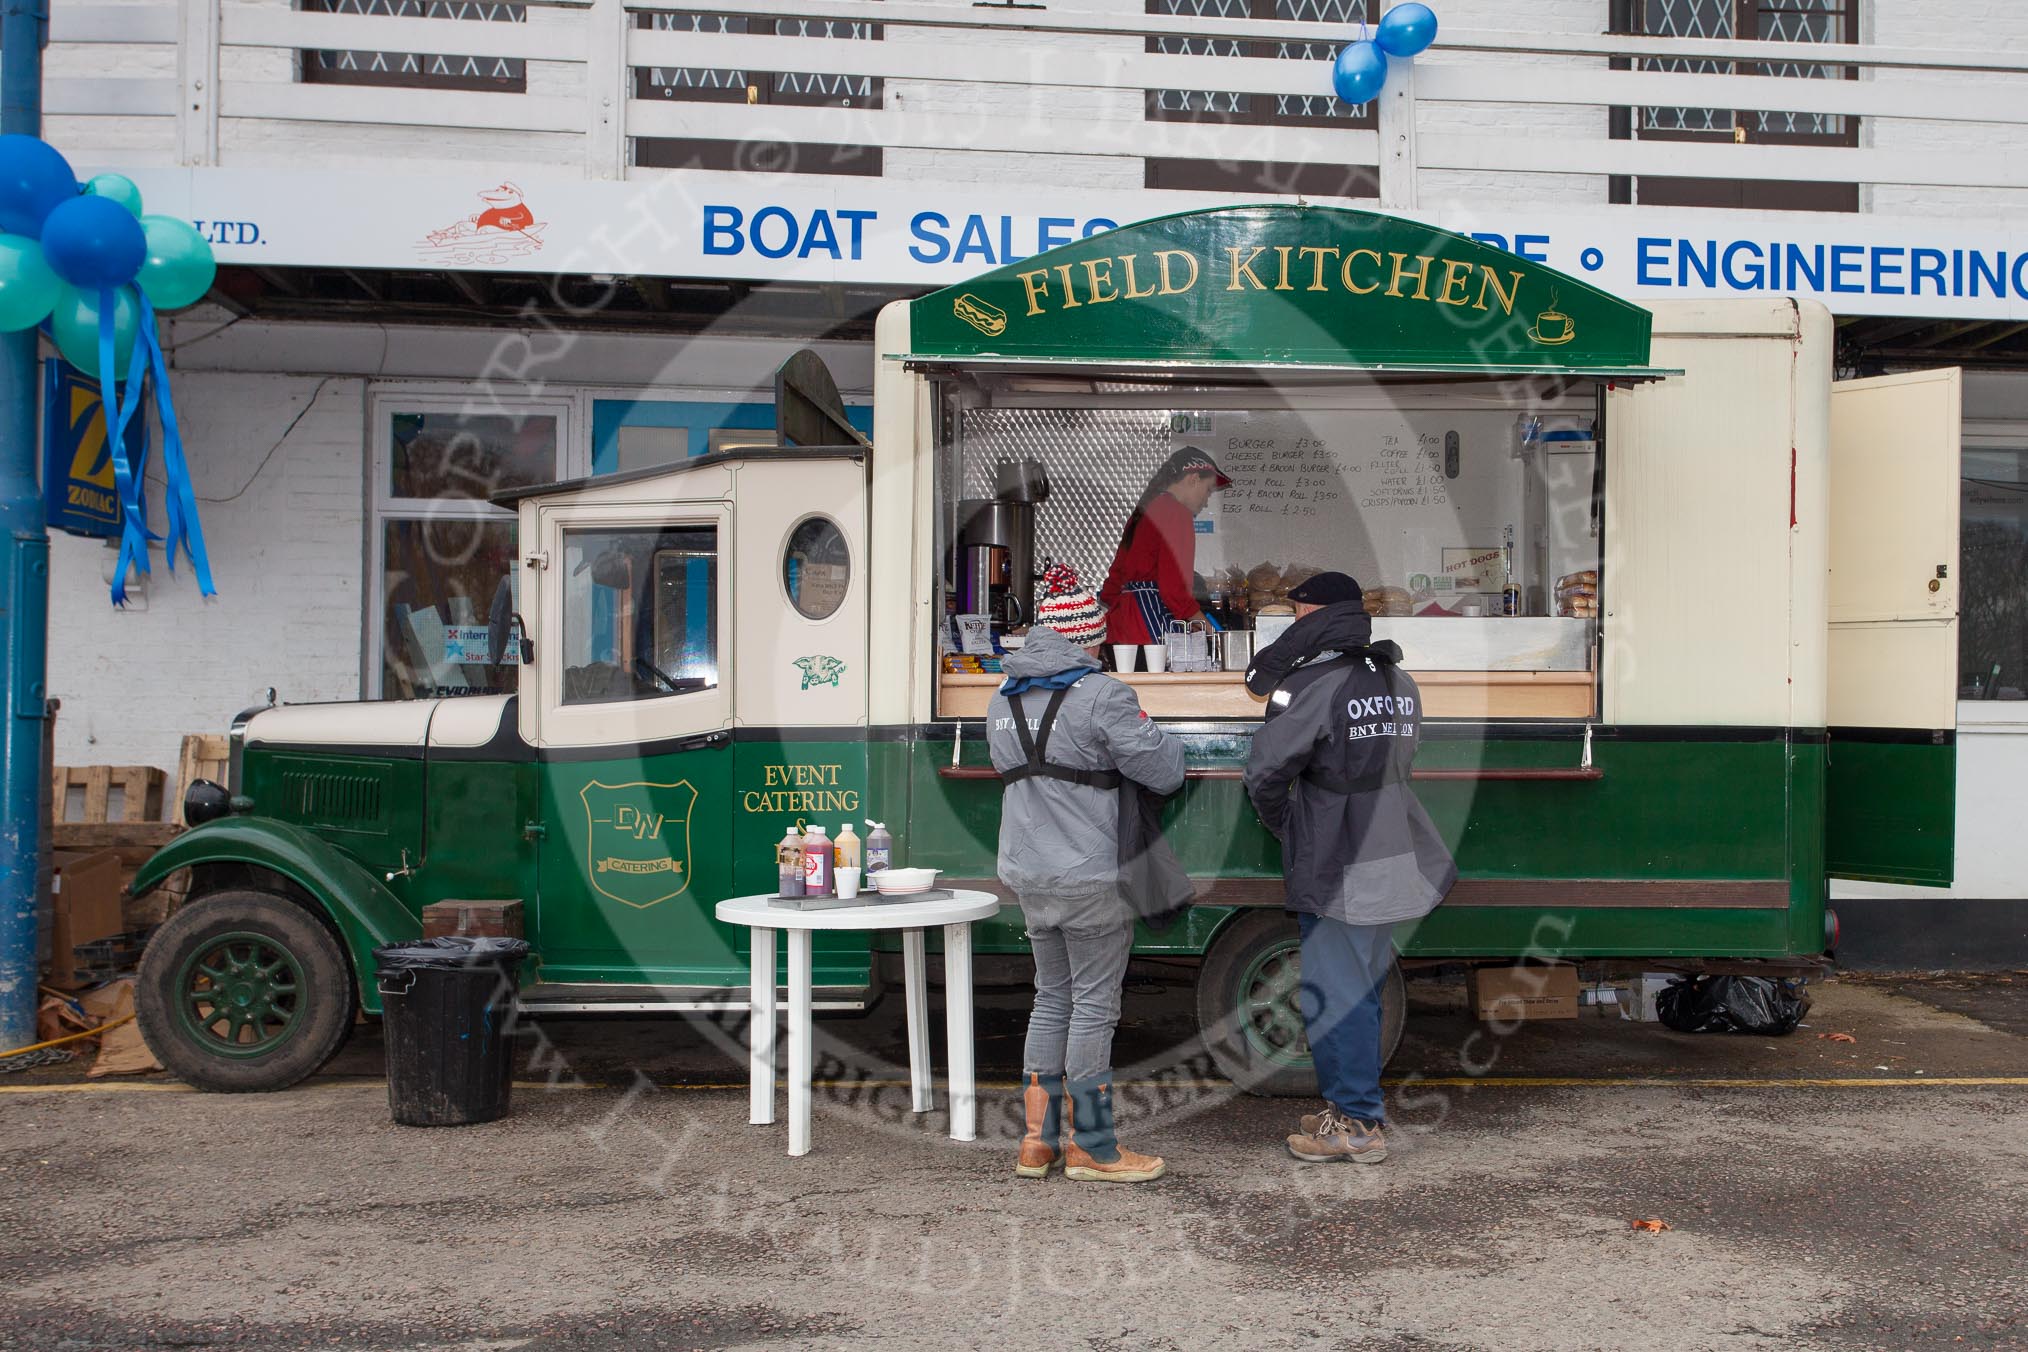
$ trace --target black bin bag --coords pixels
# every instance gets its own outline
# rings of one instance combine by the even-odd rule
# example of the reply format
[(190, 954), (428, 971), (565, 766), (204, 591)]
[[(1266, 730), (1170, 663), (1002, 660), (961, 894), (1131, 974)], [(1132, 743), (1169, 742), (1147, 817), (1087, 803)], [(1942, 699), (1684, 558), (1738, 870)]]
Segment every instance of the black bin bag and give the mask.
[(390, 1110), (395, 1123), (413, 1126), (453, 1126), (491, 1121), (506, 1115), (509, 1105), (513, 1051), (510, 1024), (515, 1000), (517, 972), (530, 947), (523, 939), (448, 936), (377, 948), (378, 989), (382, 998)]
[(1783, 1037), (1795, 1030), (1810, 1006), (1801, 981), (1741, 976), (1698, 976), (1672, 983), (1655, 996), (1658, 1020), (1674, 1030), (1697, 1033), (1714, 1032)]

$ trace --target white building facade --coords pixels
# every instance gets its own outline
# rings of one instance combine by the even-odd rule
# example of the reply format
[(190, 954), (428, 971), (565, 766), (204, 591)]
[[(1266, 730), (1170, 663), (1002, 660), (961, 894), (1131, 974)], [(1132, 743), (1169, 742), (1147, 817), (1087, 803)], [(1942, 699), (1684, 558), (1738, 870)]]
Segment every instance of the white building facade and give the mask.
[(98, 540), (60, 537), (53, 552), (51, 678), (59, 762), (173, 765), (182, 733), (216, 730), (273, 686), (287, 700), (399, 697), (426, 689), (488, 688), (462, 654), (510, 567), (512, 517), (484, 502), (490, 489), (666, 460), (772, 424), (771, 373), (797, 347), (816, 346), (862, 416), (870, 399), (874, 309), (1114, 224), (1206, 205), (1296, 199), (1393, 211), (1485, 237), (1634, 299), (1762, 291), (1815, 296), (1839, 316), (1843, 374), (1966, 366), (1958, 898), (2028, 898), (2028, 846), (2015, 826), (2028, 747), (2028, 6), (1881, 0), (1437, 0), (1438, 46), (1394, 70), (1374, 104), (1352, 109), (1331, 94), (1330, 60), (1389, 0), (1077, 0), (1074, 6), (875, 0), (726, 0), (683, 12), (629, 0), (53, 0), (44, 132), (82, 170), (127, 172), (155, 210), (189, 217), (212, 239), (223, 267), (212, 301), (167, 323), (163, 336), (220, 594), (210, 603), (158, 568), (120, 613), (105, 600), (113, 552)]

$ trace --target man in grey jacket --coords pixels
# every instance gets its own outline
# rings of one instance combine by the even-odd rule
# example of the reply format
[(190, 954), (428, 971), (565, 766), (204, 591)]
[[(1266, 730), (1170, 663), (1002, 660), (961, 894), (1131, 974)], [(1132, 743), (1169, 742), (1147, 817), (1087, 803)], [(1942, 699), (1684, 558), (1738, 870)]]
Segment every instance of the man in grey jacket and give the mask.
[(1401, 650), (1389, 641), (1374, 642), (1358, 583), (1341, 573), (1324, 573), (1291, 592), (1300, 619), (1253, 664), (1248, 686), (1282, 707), (1254, 736), (1245, 775), (1246, 789), (1263, 821), (1282, 842), (1286, 908), (1296, 914), (1301, 931), (1301, 1006), (1326, 1111), (1306, 1116), (1287, 1144), (1294, 1157), (1308, 1162), (1378, 1162), (1386, 1157), (1380, 1039), (1381, 991), (1394, 959), (1393, 926), (1420, 918), (1440, 903), (1456, 879), (1455, 864), (1409, 783), (1422, 729), (1417, 683), (1398, 669)]
[[(993, 763), (1005, 780), (997, 873), (1019, 898), (1036, 964), (1036, 992), (1024, 1050), (1025, 1133), (1016, 1169), (1021, 1176), (1044, 1178), (1062, 1155), (1069, 1178), (1091, 1181), (1140, 1182), (1161, 1176), (1163, 1160), (1121, 1148), (1114, 1130), (1111, 1096), (1111, 1052), (1135, 917), (1119, 893), (1118, 781), (1127, 776), (1160, 795), (1175, 792), (1184, 780), (1182, 744), (1146, 717), (1130, 687), (1100, 672), (1104, 614), (1068, 567), (1058, 566), (1044, 579), (1048, 593), (1021, 648), (1008, 654), (1002, 667), (1007, 677), (988, 709), (988, 743)], [(1070, 1106), (1071, 1141), (1061, 1149), (1061, 1108)]]

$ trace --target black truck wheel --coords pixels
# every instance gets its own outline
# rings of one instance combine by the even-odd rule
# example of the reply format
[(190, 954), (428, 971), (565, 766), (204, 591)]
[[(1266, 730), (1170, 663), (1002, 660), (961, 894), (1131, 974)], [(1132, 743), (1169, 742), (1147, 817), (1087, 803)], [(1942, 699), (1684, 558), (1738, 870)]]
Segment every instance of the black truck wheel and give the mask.
[(338, 940), (318, 918), (290, 899), (261, 891), (235, 890), (211, 894), (182, 908), (151, 937), (140, 963), (136, 992), (136, 1017), (149, 1047), (168, 1070), (198, 1089), (219, 1092), (256, 1092), (284, 1089), (313, 1073), (334, 1055), (349, 1033), (355, 1014), (355, 994), (346, 958)]
[[(1245, 1092), (1266, 1096), (1315, 1097), (1318, 1087), (1299, 1005), (1300, 973), (1299, 931), (1295, 920), (1284, 912), (1264, 910), (1241, 915), (1217, 937), (1205, 960), (1197, 986), (1198, 1025), (1204, 1041), (1220, 1071)], [(1383, 1062), (1392, 1057), (1401, 1039), (1405, 1016), (1405, 990), (1398, 962), (1391, 967), (1382, 989), (1381, 1036)]]

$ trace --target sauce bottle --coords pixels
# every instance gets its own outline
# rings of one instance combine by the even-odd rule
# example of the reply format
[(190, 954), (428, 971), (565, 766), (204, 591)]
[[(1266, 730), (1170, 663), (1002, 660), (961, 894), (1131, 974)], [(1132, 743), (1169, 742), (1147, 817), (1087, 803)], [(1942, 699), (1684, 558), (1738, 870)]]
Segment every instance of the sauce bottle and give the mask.
[(870, 830), (865, 840), (865, 870), (868, 875), (891, 868), (893, 841), (884, 823), (867, 819)]
[(812, 824), (804, 838), (803, 866), (804, 895), (811, 897), (825, 897), (833, 894), (834, 846), (822, 826)]
[(842, 827), (835, 844), (835, 860), (837, 868), (860, 868), (862, 863), (862, 843), (849, 820)]
[(805, 895), (804, 874), (804, 839), (797, 826), (791, 825), (777, 848), (778, 879), (779, 895), (785, 897), (800, 897)]

